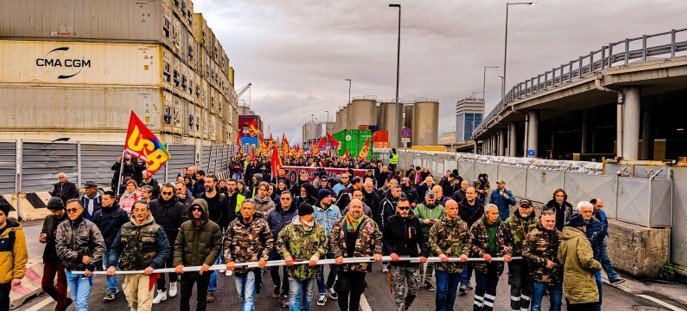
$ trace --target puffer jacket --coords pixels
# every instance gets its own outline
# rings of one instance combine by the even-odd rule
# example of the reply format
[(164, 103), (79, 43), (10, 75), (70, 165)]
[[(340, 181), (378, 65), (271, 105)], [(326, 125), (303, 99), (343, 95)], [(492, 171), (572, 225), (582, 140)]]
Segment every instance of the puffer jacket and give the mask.
[(96, 212), (93, 221), (101, 232), (105, 242), (106, 248), (109, 249), (114, 241), (122, 226), (130, 220), (127, 214), (124, 210), (122, 210), (116, 203), (109, 207), (104, 207), (100, 210)]
[(527, 234), (528, 234), (537, 228), (538, 220), (533, 210), (528, 217), (523, 218), (518, 209), (513, 215), (507, 218), (504, 222), (509, 229), (511, 235), (513, 252), (513, 256), (521, 256), (522, 254), (523, 243)]
[[(488, 238), (488, 232), (486, 228), (486, 218), (484, 217), (473, 224), (473, 225), (470, 229), (471, 249), (473, 257), (478, 257), (482, 258), (485, 254), (488, 254), (489, 241)], [(491, 257), (502, 257), (505, 255), (512, 255), (512, 241), (509, 229), (505, 223), (499, 219), (497, 221), (496, 244), (495, 248), (496, 254)], [(474, 265), (475, 270), (481, 273), (487, 274), (487, 262), (475, 262)], [(504, 262), (497, 262), (497, 277), (502, 274), (504, 267)]]
[[(318, 259), (325, 256), (328, 250), (327, 245), (327, 239), (324, 228), (319, 223), (315, 222), (313, 227), (307, 229), (302, 226), (299, 216), (294, 216), (292, 222), (279, 232), (276, 245), (276, 249), (283, 258), (291, 257), (296, 260), (308, 260), (315, 255)], [(302, 281), (316, 277), (320, 269), (318, 266), (312, 267), (308, 265), (295, 265), (288, 268), (289, 277)]]
[(24, 277), (26, 270), (26, 265), (28, 261), (28, 253), (22, 226), (20, 223), (15, 220), (9, 218), (6, 220), (7, 226), (0, 236), (0, 284), (5, 284), (10, 282), (14, 279), (21, 279)]
[(265, 199), (260, 199), (257, 195), (253, 198), (255, 206), (255, 210), (256, 212), (260, 212), (263, 216), (268, 216), (269, 214), (276, 206), (269, 196), (265, 196)]
[(163, 227), (166, 232), (177, 232), (182, 223), (184, 222), (187, 216), (187, 212), (184, 204), (180, 202), (176, 196), (172, 196), (174, 197), (168, 201), (166, 201), (161, 197), (150, 202), (149, 206), (150, 212), (156, 223)]
[(266, 219), (273, 236), (273, 238), (277, 238), (280, 231), (289, 224), (290, 224), (294, 217), (297, 216), (297, 211), (296, 207), (293, 201), (288, 210), (285, 211), (280, 205), (270, 212)]
[(60, 262), (55, 246), (55, 237), (57, 228), (60, 223), (68, 219), (67, 215), (65, 212), (62, 217), (58, 217), (54, 215), (50, 215), (46, 217), (42, 226), (41, 235), (45, 234), (46, 236), (45, 246), (42, 258), (44, 262)]
[(563, 268), (564, 277), (563, 280), (565, 298), (572, 304), (594, 303), (598, 302), (599, 298), (598, 288), (596, 284), (595, 276), (595, 272), (602, 268), (601, 264), (593, 258), (593, 253), (592, 248), (584, 232), (574, 227), (565, 226), (562, 235), (562, 240), (559, 247), (557, 255), (558, 262)]
[(189, 215), (190, 220), (185, 221), (181, 226), (178, 236), (175, 239), (174, 248), (173, 265), (196, 266), (200, 266), (204, 264), (212, 265), (219, 256), (222, 249), (222, 234), (219, 225), (208, 219), (208, 207), (207, 202), (203, 199), (195, 199), (191, 206), (198, 205), (203, 208), (202, 221), (200, 225), (197, 224), (192, 215)]
[[(69, 220), (65, 221), (59, 224), (56, 232), (56, 248), (58, 255), (66, 269), (71, 270), (88, 270), (92, 271), (99, 268), (106, 250), (105, 242), (101, 232), (94, 223), (84, 219), (82, 216), (73, 221)], [(91, 260), (88, 266), (82, 262), (83, 256), (89, 256)]]

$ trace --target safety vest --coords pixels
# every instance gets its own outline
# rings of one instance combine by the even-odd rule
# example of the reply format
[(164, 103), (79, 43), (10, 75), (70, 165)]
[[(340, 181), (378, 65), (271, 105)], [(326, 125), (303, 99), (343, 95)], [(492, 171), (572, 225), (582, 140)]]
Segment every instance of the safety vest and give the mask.
[(243, 201), (244, 203), (245, 197), (240, 193), (237, 194), (237, 199), (236, 203), (235, 212), (239, 212), (241, 208)]
[(399, 157), (398, 153), (394, 154), (393, 152), (391, 155), (391, 157), (389, 163), (390, 164), (397, 165), (398, 163), (398, 155)]

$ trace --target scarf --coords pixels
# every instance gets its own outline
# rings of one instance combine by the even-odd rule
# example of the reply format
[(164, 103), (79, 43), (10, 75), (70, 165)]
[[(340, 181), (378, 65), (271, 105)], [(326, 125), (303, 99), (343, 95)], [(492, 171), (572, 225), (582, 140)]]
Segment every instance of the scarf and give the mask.
[(364, 214), (363, 214), (357, 219), (353, 218), (350, 212), (349, 211), (346, 215), (346, 230), (349, 232), (355, 232), (356, 230), (363, 220)]

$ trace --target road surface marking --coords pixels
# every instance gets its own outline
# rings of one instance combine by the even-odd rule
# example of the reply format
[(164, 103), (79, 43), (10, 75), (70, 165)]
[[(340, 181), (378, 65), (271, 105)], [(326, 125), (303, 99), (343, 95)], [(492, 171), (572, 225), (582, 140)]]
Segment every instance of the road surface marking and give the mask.
[(43, 300), (27, 309), (23, 309), (21, 310), (28, 311), (38, 311), (52, 302), (53, 302), (53, 299), (51, 297), (47, 296), (46, 299)]
[(362, 294), (360, 300), (360, 306), (363, 311), (372, 311), (370, 306), (364, 294)]
[(658, 299), (648, 295), (640, 294), (638, 296), (646, 299), (656, 303), (665, 307), (671, 310), (676, 311), (683, 311), (683, 309), (677, 307)]

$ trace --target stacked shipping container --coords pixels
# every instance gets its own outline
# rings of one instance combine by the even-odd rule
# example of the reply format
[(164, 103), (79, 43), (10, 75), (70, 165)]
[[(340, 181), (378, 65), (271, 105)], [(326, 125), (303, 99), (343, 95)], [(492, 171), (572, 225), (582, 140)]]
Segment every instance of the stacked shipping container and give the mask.
[(338, 151), (338, 156), (343, 156), (347, 150), (352, 157), (356, 157), (365, 144), (368, 138), (370, 141), (370, 148), (368, 154), (368, 158), (372, 159), (373, 151), (373, 146), (374, 144), (372, 136), (372, 132), (368, 130), (362, 130), (353, 129), (349, 130), (344, 130), (337, 133), (333, 135), (336, 140), (341, 144)]

